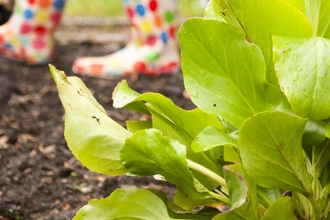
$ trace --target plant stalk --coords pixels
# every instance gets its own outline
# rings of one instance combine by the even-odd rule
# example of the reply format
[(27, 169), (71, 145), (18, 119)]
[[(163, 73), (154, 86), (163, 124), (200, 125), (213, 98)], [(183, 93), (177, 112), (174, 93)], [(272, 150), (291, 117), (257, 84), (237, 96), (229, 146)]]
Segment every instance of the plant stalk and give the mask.
[[(208, 177), (220, 185), (220, 186), (225, 188), (226, 190), (227, 188), (227, 187), (225, 179), (218, 175), (212, 171), (199, 164), (192, 161), (188, 159), (186, 159), (186, 161), (188, 165), (188, 167)], [(230, 201), (228, 197), (221, 193), (222, 194), (217, 194), (222, 197), (222, 202), (228, 205), (230, 205)]]
[(187, 163), (188, 163), (188, 167), (208, 177), (217, 183), (222, 187), (227, 188), (226, 182), (225, 179), (218, 175), (212, 171), (199, 164), (192, 161), (188, 159), (186, 159)]

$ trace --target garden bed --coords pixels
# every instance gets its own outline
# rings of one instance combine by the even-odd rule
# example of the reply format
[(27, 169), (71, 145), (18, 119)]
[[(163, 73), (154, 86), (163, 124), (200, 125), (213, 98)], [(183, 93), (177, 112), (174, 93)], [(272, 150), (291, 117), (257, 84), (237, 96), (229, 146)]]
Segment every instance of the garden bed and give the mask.
[[(50, 74), (47, 66), (30, 66), (0, 57), (0, 64), (0, 170), (0, 219), (22, 219), (26, 220), (33, 219), (71, 219), (77, 210), (93, 198), (105, 198), (116, 188), (139, 187), (144, 188), (149, 187), (165, 191), (169, 196), (173, 196), (173, 187), (167, 183), (149, 178), (121, 177), (108, 177), (90, 172), (77, 161), (68, 149), (63, 136), (64, 123), (63, 119), (64, 111), (59, 99), (55, 84)], [(56, 36), (58, 43), (55, 49), (55, 60), (51, 63), (68, 75), (74, 75), (70, 69), (74, 60), (78, 56), (104, 55), (123, 47), (129, 38), (129, 27), (123, 19), (107, 20), (111, 23), (104, 23), (100, 25), (91, 18), (81, 18), (75, 19), (64, 17), (62, 24)], [(161, 93), (173, 100), (176, 104), (186, 109), (191, 109), (195, 106), (188, 99), (184, 98), (182, 74), (175, 75), (164, 75), (153, 77), (144, 76), (126, 77), (127, 82), (132, 88), (141, 93), (149, 91)], [(124, 126), (124, 121), (142, 116), (123, 110), (113, 110), (111, 96), (114, 88), (124, 77), (115, 77), (111, 79), (99, 79), (82, 76), (81, 79), (85, 82), (101, 105), (106, 109), (109, 116)], [(111, 25), (111, 33), (109, 36), (109, 25)], [(90, 35), (91, 31), (99, 34)]]

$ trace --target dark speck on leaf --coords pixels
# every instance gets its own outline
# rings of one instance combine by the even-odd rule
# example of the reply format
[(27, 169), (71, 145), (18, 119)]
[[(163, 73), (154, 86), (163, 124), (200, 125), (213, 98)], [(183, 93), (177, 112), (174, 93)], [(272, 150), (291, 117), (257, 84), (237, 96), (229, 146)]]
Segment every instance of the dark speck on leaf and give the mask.
[(212, 105), (215, 107), (218, 105), (214, 104)]
[(95, 116), (92, 116), (93, 120), (94, 118), (100, 125), (100, 119)]

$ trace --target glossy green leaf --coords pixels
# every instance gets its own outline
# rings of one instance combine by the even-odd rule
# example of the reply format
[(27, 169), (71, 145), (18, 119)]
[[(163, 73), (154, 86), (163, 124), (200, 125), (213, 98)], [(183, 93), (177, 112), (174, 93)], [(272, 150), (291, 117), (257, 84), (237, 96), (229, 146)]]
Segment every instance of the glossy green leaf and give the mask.
[[(188, 119), (186, 125), (184, 125), (185, 130), (182, 129), (165, 115), (160, 113), (149, 105), (152, 116), (153, 120), (153, 127), (158, 129), (162, 131), (164, 135), (169, 136), (177, 140), (186, 146), (187, 153), (186, 156), (187, 158), (200, 164), (215, 172), (220, 175), (222, 175), (222, 168), (218, 166), (218, 164), (213, 161), (209, 158), (203, 152), (199, 153), (193, 152), (189, 147), (192, 141), (192, 139), (187, 135), (187, 131), (189, 134), (191, 131), (188, 126), (190, 124)], [(203, 114), (199, 115), (198, 112), (203, 113), (198, 109), (197, 109), (190, 113), (192, 113), (189, 118), (191, 119), (191, 116), (196, 115), (196, 119), (203, 115)], [(197, 174), (193, 175), (201, 181), (207, 180), (203, 177), (205, 176), (200, 176)], [(203, 124), (198, 124), (201, 126), (196, 126), (197, 127), (203, 126)], [(181, 120), (185, 118), (183, 114)], [(207, 120), (207, 117), (204, 118)], [(171, 114), (174, 112), (170, 113)]]
[[(187, 146), (189, 146), (192, 141), (192, 137), (191, 137), (182, 129), (172, 120), (165, 114), (156, 110), (152, 105), (147, 105), (149, 106), (149, 110), (152, 116), (153, 123), (153, 127), (158, 129), (162, 131), (165, 135), (169, 136), (179, 141), (183, 144)], [(188, 127), (188, 132), (191, 132)], [(188, 122), (187, 120), (187, 124), (191, 124)]]
[(153, 127), (160, 129), (167, 135), (171, 136), (179, 140), (183, 143), (189, 145), (194, 137), (205, 128), (211, 125), (221, 130), (226, 130), (216, 115), (208, 114), (198, 109), (192, 110), (190, 111), (184, 110), (178, 107), (169, 99), (159, 94), (151, 93), (139, 94), (128, 87), (126, 81), (123, 81), (118, 84), (113, 94), (114, 103), (114, 107), (119, 108), (128, 106), (132, 109), (142, 109), (141, 105), (145, 106), (144, 108), (148, 109), (148, 113), (153, 115)]
[(306, 13), (313, 26), (314, 31), (314, 35), (318, 37), (330, 38), (330, 22), (329, 17), (330, 5), (330, 1), (328, 0), (305, 0), (306, 4)]
[[(116, 88), (113, 94), (114, 102), (114, 106), (118, 108), (130, 106), (128, 107), (141, 113), (140, 109), (146, 109), (151, 116), (152, 114), (152, 123), (153, 127), (162, 131), (164, 135), (169, 136), (179, 141), (187, 147), (187, 158), (196, 162), (221, 175), (222, 173), (222, 168), (217, 164), (202, 153), (197, 154), (192, 151), (189, 147), (193, 139), (203, 130), (208, 126), (213, 126), (221, 131), (227, 130), (226, 129), (216, 115), (204, 112), (198, 108), (190, 111), (184, 110), (178, 107), (169, 99), (159, 94), (153, 93), (147, 93), (140, 95), (128, 87), (126, 81), (122, 81)], [(204, 176), (200, 179), (198, 175), (194, 176), (201, 181), (205, 180)]]
[[(171, 115), (175, 114), (174, 115), (173, 120), (169, 119), (166, 115), (161, 113), (149, 105), (149, 109), (152, 115), (153, 123), (153, 127), (158, 129), (162, 131), (164, 135), (169, 136), (179, 141), (186, 146), (186, 156), (187, 158), (204, 166), (216, 173), (222, 176), (223, 175), (222, 168), (211, 158), (209, 158), (207, 154), (203, 152), (196, 153), (191, 150), (190, 145), (191, 144), (193, 135), (195, 135), (194, 130), (204, 128), (201, 126), (206, 126), (209, 124), (219, 123), (219, 121), (215, 116), (214, 119), (216, 121), (211, 121), (212, 116), (202, 112), (199, 108), (185, 114), (181, 114), (182, 118), (177, 116), (181, 115), (177, 114), (175, 110), (167, 112)], [(204, 182), (208, 182), (207, 178), (198, 174), (199, 173), (194, 173), (194, 177), (205, 184), (205, 186), (211, 186), (208, 184)], [(203, 115), (206, 116), (203, 121)], [(201, 123), (197, 123), (198, 120)], [(187, 115), (189, 117), (184, 117)]]
[(236, 146), (237, 144), (237, 139), (233, 136), (218, 129), (212, 126), (210, 126), (206, 128), (200, 133), (199, 133), (193, 141), (191, 145), (191, 149), (196, 152), (200, 152), (209, 150), (215, 147), (225, 145), (232, 145)]
[(145, 114), (150, 114), (146, 106), (142, 103), (135, 100), (136, 99), (140, 96), (140, 94), (130, 88), (129, 87), (126, 80), (121, 81), (123, 82), (118, 83), (113, 92), (113, 98), (112, 96), (113, 102), (113, 107), (116, 108), (121, 108), (125, 107), (126, 109), (134, 111)]
[(125, 139), (131, 136), (131, 133), (122, 127), (107, 116), (106, 112), (97, 102), (81, 80), (76, 77), (67, 77), (64, 72), (56, 70), (54, 66), (50, 66), (51, 73), (56, 83), (60, 98), (65, 110), (65, 138), (71, 151), (78, 160), (86, 167), (93, 171), (109, 175), (117, 175), (126, 173), (127, 171), (121, 162), (120, 157), (120, 151), (124, 145)]
[(177, 219), (186, 220), (190, 219), (207, 220), (211, 219), (217, 212), (213, 209), (204, 209), (193, 214), (187, 213), (183, 210), (178, 210), (179, 214), (171, 210), (174, 206), (166, 197), (162, 191), (145, 190), (134, 188), (129, 189), (116, 189), (108, 198), (99, 200), (90, 200), (88, 204), (79, 210), (73, 220), (83, 220), (100, 219), (104, 220), (123, 219), (141, 219), (164, 220)]
[(226, 199), (208, 190), (195, 179), (188, 167), (186, 160), (186, 147), (170, 137), (164, 137), (161, 132), (155, 129), (148, 129), (150, 130), (145, 130), (135, 133), (132, 137), (127, 139), (124, 147), (121, 152), (121, 158), (123, 163), (130, 173), (142, 176), (148, 176), (158, 174), (162, 175), (168, 181), (182, 188), (182, 190), (194, 200), (201, 204), (218, 201), (225, 201)]
[(89, 203), (77, 212), (73, 220), (81, 220), (100, 219), (104, 220), (121, 219), (152, 219), (157, 220), (172, 219), (168, 214), (166, 204), (164, 204), (163, 200), (153, 193), (147, 190), (137, 189), (131, 188), (133, 189), (118, 189), (111, 194), (108, 198), (99, 200), (90, 200)]
[(291, 197), (284, 197), (277, 199), (266, 211), (262, 219), (260, 220), (272, 220), (276, 219), (291, 220), (297, 220), (297, 218), (294, 213), (297, 208), (297, 200)]
[(237, 220), (259, 220), (258, 202), (255, 183), (252, 181), (246, 172), (242, 164), (234, 164), (236, 165), (231, 165), (224, 167), (225, 178), (228, 186), (228, 191), (231, 203), (231, 210), (227, 212), (220, 214), (213, 218), (215, 220), (226, 220), (230, 219)]
[(232, 11), (236, 16), (236, 18), (242, 26), (247, 36), (248, 40), (257, 44), (262, 51), (265, 58), (267, 71), (266, 80), (276, 86), (277, 84), (277, 79), (273, 67), (271, 35), (275, 35), (291, 37), (312, 37), (312, 26), (305, 15), (296, 8), (303, 7), (302, 2), (296, 2), (299, 0), (292, 0), (288, 1), (280, 0), (273, 0), (269, 1), (253, 0), (244, 1), (240, 0), (216, 0), (224, 7), (223, 12)]
[(186, 89), (191, 95), (192, 101), (200, 108), (206, 112), (219, 115), (228, 122), (238, 128), (249, 117), (259, 112), (272, 109), (279, 105), (281, 98), (280, 92), (274, 87), (269, 85), (265, 82), (265, 62), (260, 49), (255, 45), (247, 42), (243, 33), (227, 24), (211, 20), (205, 20), (198, 18), (194, 18), (187, 21), (182, 25), (179, 32), (179, 36), (182, 52), (182, 68), (184, 76)]
[(330, 118), (330, 93), (326, 90), (330, 83), (330, 71), (329, 67), (330, 63), (330, 40), (322, 38), (312, 38), (308, 39), (304, 38), (299, 39), (295, 38), (288, 38), (275, 36), (273, 37), (274, 47), (274, 60), (280, 86), (288, 99), (293, 111), (300, 116), (310, 118), (314, 120), (320, 120)]
[(249, 174), (258, 185), (270, 188), (278, 188), (288, 190), (293, 190), (305, 194), (310, 194), (312, 178), (308, 172), (305, 162), (305, 154), (302, 147), (302, 138), (307, 121), (302, 118), (282, 112), (265, 112), (254, 116), (246, 121), (240, 130), (239, 143), (240, 154), (244, 165)]

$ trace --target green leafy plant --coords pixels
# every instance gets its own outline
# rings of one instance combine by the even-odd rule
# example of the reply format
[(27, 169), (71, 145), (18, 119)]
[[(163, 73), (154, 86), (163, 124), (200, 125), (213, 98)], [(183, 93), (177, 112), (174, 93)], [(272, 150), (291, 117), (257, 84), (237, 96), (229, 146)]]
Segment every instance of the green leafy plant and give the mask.
[(65, 119), (65, 137), (73, 154), (90, 170), (108, 175), (128, 175), (147, 176), (158, 175), (177, 186), (174, 201), (167, 198), (165, 194), (159, 191), (140, 189), (119, 189), (103, 200), (93, 200), (77, 212), (75, 219), (238, 219), (254, 220), (283, 219), (329, 219), (330, 196), (330, 93), (328, 89), (330, 82), (330, 0), (213, 0), (207, 5), (204, 18), (193, 18), (186, 21), (179, 30), (179, 38), (182, 51), (182, 66), (185, 86), (197, 108), (189, 112), (176, 106), (167, 98), (159, 94), (151, 93), (139, 94), (128, 87), (125, 81), (119, 83), (113, 94), (114, 107), (127, 109), (152, 116), (149, 121), (127, 121), (127, 129), (120, 126), (106, 115), (105, 111), (96, 101), (80, 79), (67, 76), (62, 72), (50, 67), (66, 112)]

